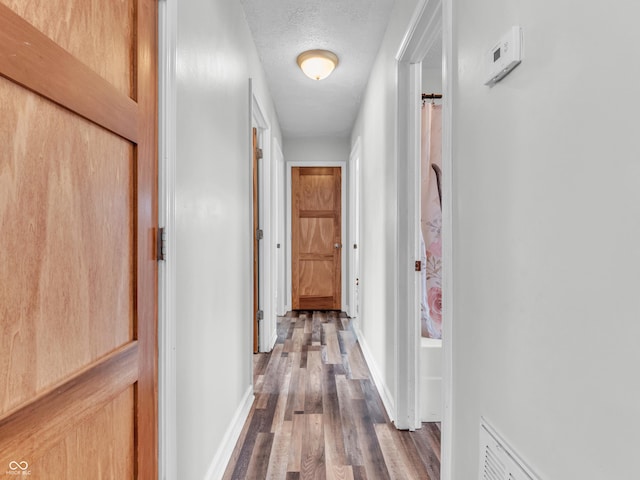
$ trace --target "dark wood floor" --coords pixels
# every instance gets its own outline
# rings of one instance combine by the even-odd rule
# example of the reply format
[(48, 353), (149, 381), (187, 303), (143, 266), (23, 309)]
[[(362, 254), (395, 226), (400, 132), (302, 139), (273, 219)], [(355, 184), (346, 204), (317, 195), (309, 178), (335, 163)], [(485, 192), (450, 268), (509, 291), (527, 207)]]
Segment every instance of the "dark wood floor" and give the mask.
[(281, 479), (285, 480), (328, 479), (403, 479), (436, 480), (440, 478), (440, 425), (431, 423), (414, 432), (398, 431), (389, 421), (347, 317), (336, 312), (296, 312), (280, 319), (277, 344), (271, 354), (258, 354), (254, 358), (255, 391), (256, 399), (225, 473), (224, 479)]

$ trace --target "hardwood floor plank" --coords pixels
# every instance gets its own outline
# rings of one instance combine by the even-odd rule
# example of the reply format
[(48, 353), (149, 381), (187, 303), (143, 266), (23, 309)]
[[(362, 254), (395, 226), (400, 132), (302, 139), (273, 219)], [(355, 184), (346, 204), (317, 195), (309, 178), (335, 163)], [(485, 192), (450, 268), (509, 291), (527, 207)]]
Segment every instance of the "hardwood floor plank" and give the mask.
[(339, 403), (342, 428), (343, 441), (348, 463), (351, 465), (364, 465), (362, 457), (356, 424), (353, 412), (352, 401), (350, 397), (350, 392), (345, 376), (337, 376), (335, 380)]
[(367, 407), (366, 400), (352, 400), (356, 429), (363, 445), (361, 449), (364, 464), (368, 477), (383, 480), (390, 480), (390, 478), (386, 463), (376, 435), (374, 424), (371, 422), (371, 418)]
[(349, 352), (349, 362), (351, 373), (351, 378), (354, 379), (365, 380), (369, 379), (369, 371), (359, 346), (356, 342), (352, 347)]
[(352, 399), (362, 400), (365, 399), (364, 393), (362, 389), (362, 385), (360, 380), (346, 380), (349, 387), (350, 393)]
[(298, 378), (298, 384), (295, 388), (294, 393), (294, 399), (293, 408), (294, 414), (298, 413), (302, 414), (305, 410), (306, 387), (307, 379), (307, 369), (303, 367), (300, 371)]
[[(269, 461), (268, 469), (265, 478), (268, 480), (280, 480), (286, 477), (286, 473), (292, 436), (293, 425), (293, 421), (284, 421), (279, 424), (277, 429), (274, 434), (274, 438)], [(275, 424), (275, 416), (274, 421)]]
[(295, 414), (293, 418), (291, 440), (287, 465), (287, 472), (300, 472), (301, 468), (302, 448), (305, 419), (303, 414)]
[(313, 319), (311, 318), (306, 318), (305, 324), (304, 327), (304, 333), (307, 334), (311, 334), (313, 331)]
[(262, 376), (264, 373), (270, 359), (270, 354), (264, 353), (254, 354), (254, 376)]
[(386, 424), (378, 424), (374, 425), (375, 430), (378, 440), (391, 480), (432, 480), (421, 476), (412, 463), (399, 438), (396, 437), (396, 433), (400, 433), (390, 425)]
[(299, 384), (299, 378), (301, 370), (299, 366), (300, 362), (300, 353), (296, 352), (292, 352), (289, 356), (291, 363), (291, 372), (290, 376), (289, 389), (287, 393), (287, 402), (285, 410), (284, 420), (289, 421), (293, 420), (293, 414), (296, 397), (296, 390)]
[(255, 445), (253, 454), (247, 468), (246, 479), (262, 479), (266, 478), (272, 446), (274, 435), (270, 433), (261, 433), (258, 434)]
[(307, 376), (305, 403), (304, 412), (310, 414), (319, 414), (323, 413), (322, 396), (323, 388), (323, 376), (321, 355), (319, 351), (311, 351), (308, 353)]
[(311, 341), (312, 339), (312, 345), (321, 345), (322, 320), (324, 318), (320, 312), (313, 312), (313, 323), (312, 336)]
[(440, 429), (433, 423), (423, 423), (422, 428), (413, 433), (412, 438), (423, 464), (425, 469), (432, 478), (436, 479), (440, 479)]
[(260, 393), (256, 393), (255, 395), (256, 401), (255, 399), (255, 404), (257, 409), (266, 409), (267, 407), (270, 396), (270, 394)]
[(428, 452), (421, 452), (415, 441), (416, 435), (417, 432), (403, 431), (396, 431), (395, 433), (403, 451), (404, 451), (412, 465), (422, 465), (426, 471), (430, 480), (439, 480), (440, 476), (439, 468), (440, 462), (437, 458), (435, 462), (428, 465), (422, 459), (422, 453), (426, 453), (425, 457), (429, 457)]
[(281, 385), (282, 389), (279, 395), (271, 427), (271, 432), (277, 433), (281, 425), (285, 424), (285, 419), (286, 411), (288, 400), (288, 394), (290, 387), (291, 369), (289, 363), (289, 368)]
[(324, 459), (324, 433), (323, 418), (322, 414), (304, 414), (305, 422), (305, 431), (303, 435), (301, 469), (301, 478), (305, 480), (326, 480), (326, 471)]
[(347, 464), (346, 453), (344, 448), (344, 444), (337, 391), (333, 369), (334, 365), (325, 365), (323, 373), (323, 383), (324, 387), (323, 394), (323, 406), (325, 441), (325, 457), (327, 477), (328, 480), (334, 479), (339, 480), (349, 478), (353, 478), (353, 473), (351, 469)]
[(326, 346), (327, 358), (326, 363), (333, 364), (342, 364), (342, 356), (339, 345), (337, 332), (335, 323), (323, 323), (325, 342)]
[(348, 355), (351, 349), (356, 343), (356, 339), (354, 333), (347, 329), (338, 331), (338, 337), (341, 354)]
[(354, 480), (367, 480), (368, 478), (366, 474), (366, 470), (364, 466), (353, 466), (352, 468), (354, 476)]
[(292, 351), (299, 352), (302, 350), (302, 347), (305, 343), (304, 339), (305, 333), (303, 328), (297, 326), (294, 330), (293, 337), (292, 336), (293, 344)]
[(367, 379), (368, 380), (360, 380), (360, 384), (364, 395), (363, 395), (373, 423), (387, 423), (389, 420), (381, 400), (377, 391), (371, 380)]
[(280, 389), (279, 386), (284, 377), (284, 373), (281, 369), (281, 363), (283, 364), (282, 368), (286, 368), (287, 357), (282, 357), (283, 344), (276, 344), (270, 356), (270, 359), (267, 366), (267, 370), (270, 372), (278, 372), (274, 375), (267, 375), (261, 386), (261, 389), (259, 393), (266, 393), (268, 394), (279, 393)]

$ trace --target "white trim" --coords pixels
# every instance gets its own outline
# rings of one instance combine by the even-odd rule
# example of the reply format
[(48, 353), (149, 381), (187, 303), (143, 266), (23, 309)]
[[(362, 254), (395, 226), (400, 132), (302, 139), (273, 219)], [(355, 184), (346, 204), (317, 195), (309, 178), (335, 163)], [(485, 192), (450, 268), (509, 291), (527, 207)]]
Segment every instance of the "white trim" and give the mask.
[(159, 478), (165, 480), (177, 480), (177, 413), (176, 298), (175, 199), (177, 85), (176, 80), (177, 12), (177, 0), (167, 0), (158, 4), (158, 80), (159, 84), (158, 115), (158, 225), (164, 226), (167, 240), (165, 262), (159, 262), (158, 271), (158, 442), (158, 468)]
[(272, 272), (274, 264), (272, 247), (275, 237), (273, 215), (273, 177), (271, 141), (271, 129), (260, 100), (253, 89), (253, 84), (250, 78), (251, 102), (251, 118), (252, 126), (256, 127), (258, 132), (258, 146), (263, 150), (263, 158), (258, 162), (259, 174), (259, 228), (263, 230), (264, 234), (263, 240), (259, 241), (259, 304), (264, 313), (264, 318), (259, 324), (259, 352), (270, 352), (275, 343), (271, 341), (277, 331), (277, 320), (274, 304), (275, 286)]
[(253, 388), (251, 385), (245, 393), (223, 437), (221, 444), (216, 453), (205, 475), (204, 480), (219, 480), (223, 478), (226, 468), (233, 453), (236, 444), (241, 434), (244, 425), (249, 415), (254, 399)]
[[(346, 256), (344, 252), (345, 239), (347, 238), (347, 224), (346, 219), (347, 208), (346, 185), (345, 177), (346, 169), (346, 161), (340, 161), (308, 162), (300, 161), (288, 161), (286, 164), (286, 180), (287, 202), (286, 206), (287, 216), (286, 229), (287, 246), (288, 246), (286, 254), (287, 260), (287, 273), (292, 271), (292, 253), (290, 248), (292, 235), (291, 226), (291, 210), (292, 200), (291, 193), (292, 167), (341, 167), (341, 243), (343, 246), (341, 258), (341, 308), (345, 309), (346, 291)], [(292, 302), (292, 281), (291, 274), (287, 275), (287, 298), (288, 308), (291, 308)]]
[(413, 63), (421, 63), (424, 58), (434, 44), (437, 39), (442, 33), (442, 5), (441, 0), (420, 0), (415, 9), (408, 29), (402, 41), (395, 58), (400, 62)]
[(286, 261), (285, 255), (287, 242), (286, 241), (286, 215), (285, 211), (286, 183), (286, 179), (284, 156), (283, 152), (277, 138), (274, 138), (273, 145), (273, 189), (274, 197), (272, 205), (274, 206), (273, 224), (274, 226), (274, 245), (276, 245), (274, 260), (275, 294), (274, 298), (275, 306), (275, 315), (280, 316), (285, 315), (287, 311), (286, 304)]
[(372, 378), (380, 396), (387, 414), (392, 422), (395, 422), (396, 418), (396, 408), (391, 390), (386, 383), (374, 356), (371, 351), (360, 328), (359, 322), (357, 319), (352, 322), (352, 326), (357, 338), (359, 344), (367, 365), (370, 371)]
[(443, 108), (442, 131), (443, 198), (443, 223), (442, 227), (443, 265), (443, 345), (442, 371), (443, 391), (443, 415), (441, 441), (441, 480), (451, 480), (453, 476), (452, 468), (454, 455), (453, 446), (453, 401), (454, 391), (453, 376), (454, 324), (455, 320), (454, 311), (453, 252), (453, 146), (453, 68), (453, 0), (443, 0)]
[[(359, 276), (360, 226), (360, 165), (362, 153), (361, 138), (362, 137), (358, 136), (351, 150), (348, 169), (349, 181), (348, 199), (349, 203), (348, 207), (349, 215), (348, 222), (349, 226), (347, 250), (349, 259), (348, 272), (349, 270), (348, 279), (349, 284), (348, 289), (348, 307), (346, 311), (350, 318), (356, 318), (359, 314), (359, 290), (357, 283)], [(353, 248), (355, 244), (357, 248)]]

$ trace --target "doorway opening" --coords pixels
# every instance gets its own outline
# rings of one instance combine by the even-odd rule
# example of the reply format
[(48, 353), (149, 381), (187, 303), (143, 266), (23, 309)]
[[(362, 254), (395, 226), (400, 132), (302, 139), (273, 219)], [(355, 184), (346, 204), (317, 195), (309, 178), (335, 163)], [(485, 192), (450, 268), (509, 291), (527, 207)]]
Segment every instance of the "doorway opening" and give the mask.
[(340, 167), (293, 167), (291, 180), (292, 196), (292, 309), (297, 310), (342, 310), (342, 180)]
[(259, 184), (259, 163), (263, 156), (262, 150), (259, 146), (257, 128), (253, 126), (252, 131), (252, 194), (253, 216), (253, 227), (252, 231), (254, 235), (253, 240), (253, 353), (259, 353), (259, 324), (262, 319), (264, 314), (260, 307), (260, 242), (263, 238), (263, 231), (260, 227), (260, 208), (259, 195), (260, 191)]
[[(421, 236), (421, 123), (421, 93), (442, 93), (442, 164), (435, 178), (440, 177), (441, 211), (441, 256), (442, 348), (437, 354), (441, 363), (441, 383), (442, 393), (437, 395), (441, 403), (442, 445), (441, 479), (448, 480), (451, 473), (451, 405), (452, 383), (451, 379), (452, 285), (452, 257), (451, 184), (452, 178), (451, 155), (451, 98), (452, 8), (450, 0), (422, 1), (416, 7), (409, 30), (396, 56), (398, 63), (398, 200), (399, 210), (408, 212), (406, 218), (400, 223), (398, 265), (408, 265), (422, 260)], [(412, 430), (421, 426), (421, 407), (425, 394), (420, 390), (421, 375), (427, 371), (427, 366), (423, 364), (421, 312), (422, 294), (422, 271), (407, 271), (399, 275), (398, 292), (398, 388), (397, 427)]]
[[(341, 280), (346, 278), (346, 256), (341, 253), (344, 241), (344, 232), (346, 232), (346, 202), (342, 199), (346, 199), (346, 182), (344, 182), (346, 162), (337, 161), (317, 162), (307, 162), (293, 161), (287, 163), (286, 173), (287, 177), (286, 183), (287, 187), (287, 226), (286, 237), (290, 242), (287, 251), (287, 298), (292, 310), (308, 307), (296, 307), (293, 302), (294, 297), (293, 293), (294, 283), (293, 220), (294, 192), (293, 186), (294, 168), (306, 168), (323, 170), (336, 168), (339, 173), (339, 195), (340, 202), (335, 206), (339, 211), (339, 229), (335, 230), (340, 234), (324, 246), (331, 246), (332, 258), (336, 251), (340, 254), (335, 268), (341, 281), (337, 292), (331, 294), (338, 299), (338, 303), (330, 307), (325, 306), (312, 308), (318, 309), (343, 310), (343, 299), (347, 298), (346, 288), (348, 283)], [(325, 217), (315, 221), (317, 225), (329, 222), (329, 211), (320, 214)], [(323, 254), (328, 258), (324, 259), (318, 257), (318, 261), (324, 261), (325, 273), (327, 273), (329, 250)], [(304, 217), (312, 212), (303, 212)], [(330, 295), (320, 295), (325, 298)], [(331, 216), (336, 217), (335, 211)]]
[(277, 243), (277, 216), (276, 212), (277, 198), (277, 162), (281, 160), (282, 155), (278, 146), (272, 156), (272, 142), (270, 126), (259, 99), (255, 94), (250, 78), (251, 120), (251, 128), (249, 140), (251, 146), (252, 176), (252, 225), (251, 229), (253, 236), (252, 242), (253, 258), (252, 265), (254, 282), (252, 299), (253, 311), (252, 320), (253, 341), (252, 353), (271, 351), (275, 343), (277, 324), (276, 309), (277, 281), (274, 281), (274, 276), (277, 272), (276, 257), (273, 246)]

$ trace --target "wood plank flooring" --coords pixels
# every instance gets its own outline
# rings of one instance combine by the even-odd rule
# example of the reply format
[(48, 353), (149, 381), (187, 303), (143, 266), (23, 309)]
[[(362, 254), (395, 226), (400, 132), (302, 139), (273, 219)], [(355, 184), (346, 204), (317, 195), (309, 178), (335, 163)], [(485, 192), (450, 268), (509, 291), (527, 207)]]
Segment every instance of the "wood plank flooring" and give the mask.
[(224, 476), (225, 480), (289, 480), (326, 479), (346, 480), (403, 479), (438, 480), (440, 476), (440, 424), (429, 423), (415, 432), (398, 431), (389, 421), (350, 324), (350, 320), (337, 312), (295, 312), (279, 319), (277, 344), (270, 354), (254, 355), (255, 400)]

